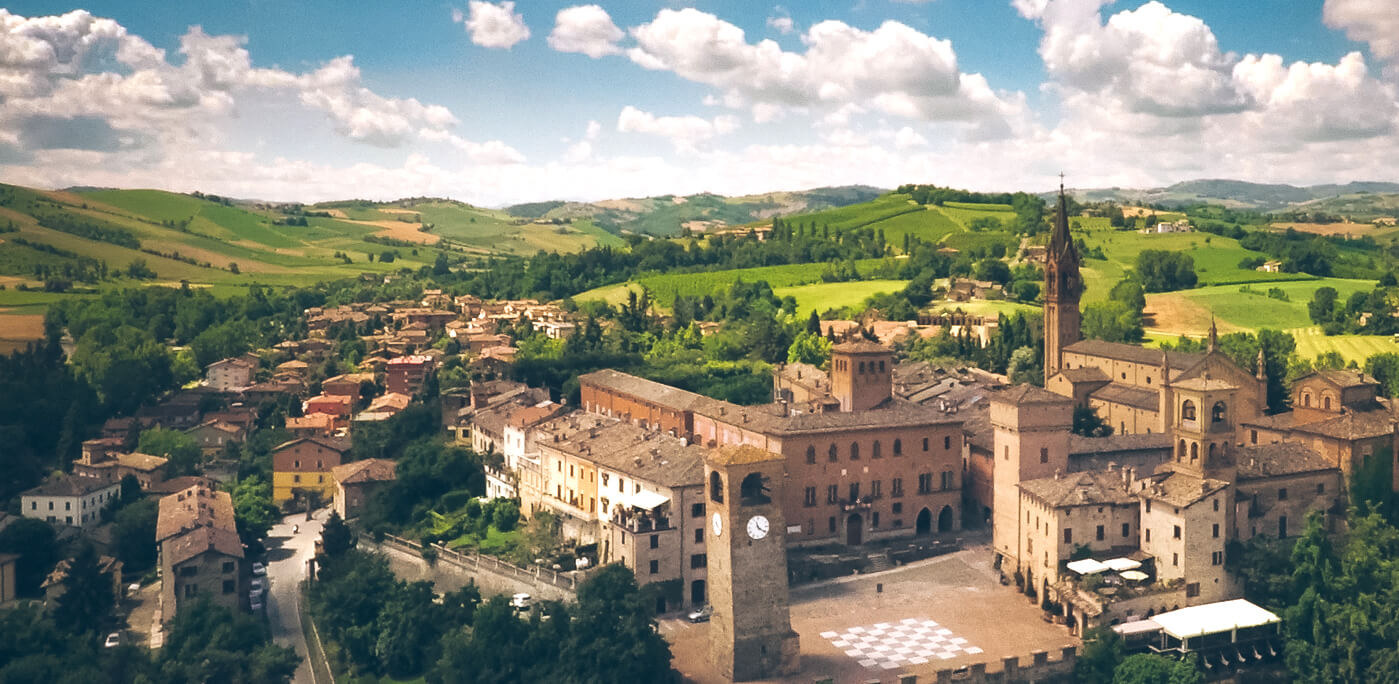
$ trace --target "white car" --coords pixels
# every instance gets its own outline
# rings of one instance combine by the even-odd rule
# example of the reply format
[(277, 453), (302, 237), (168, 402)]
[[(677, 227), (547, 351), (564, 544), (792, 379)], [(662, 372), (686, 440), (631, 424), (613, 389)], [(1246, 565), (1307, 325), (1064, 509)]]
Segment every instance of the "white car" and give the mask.
[(259, 595), (266, 590), (266, 583), (263, 577), (253, 577), (250, 584), (251, 593)]
[(526, 610), (532, 606), (532, 598), (530, 594), (526, 593), (515, 593), (511, 599), (511, 606), (515, 608), (518, 611)]
[(121, 638), (119, 632), (113, 632), (106, 637), (104, 644), (104, 648), (113, 648), (120, 645)]
[(261, 610), (263, 606), (260, 596), (255, 596), (250, 599), (250, 611), (256, 611)]
[(265, 565), (260, 562), (253, 562), (251, 566), (251, 571), (254, 576), (264, 576), (267, 572)]

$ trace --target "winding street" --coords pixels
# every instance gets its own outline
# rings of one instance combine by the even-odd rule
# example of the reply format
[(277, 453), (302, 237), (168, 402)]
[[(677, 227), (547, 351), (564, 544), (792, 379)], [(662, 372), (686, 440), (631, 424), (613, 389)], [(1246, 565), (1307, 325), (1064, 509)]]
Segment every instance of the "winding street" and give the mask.
[[(292, 681), (296, 684), (314, 684), (309, 662), (306, 642), (297, 606), (301, 599), (299, 584), (305, 577), (307, 564), (314, 555), (314, 544), (319, 537), (323, 519), (328, 515), (329, 508), (313, 512), (313, 520), (307, 520), (304, 513), (289, 515), (270, 529), (266, 542), (267, 550), (267, 578), (270, 584), (265, 600), (267, 614), (273, 639), (277, 644), (293, 648), (301, 659)], [(295, 535), (292, 530), (294, 525), (300, 528)]]

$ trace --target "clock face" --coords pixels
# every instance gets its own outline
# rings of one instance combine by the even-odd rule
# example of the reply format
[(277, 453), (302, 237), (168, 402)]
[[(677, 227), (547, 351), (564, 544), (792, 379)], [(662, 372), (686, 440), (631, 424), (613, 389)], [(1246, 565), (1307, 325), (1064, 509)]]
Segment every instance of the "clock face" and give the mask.
[(755, 540), (763, 539), (768, 534), (769, 528), (769, 521), (765, 516), (757, 515), (748, 520), (746, 528), (749, 536)]
[(711, 521), (713, 532), (716, 537), (722, 535), (722, 520), (720, 514), (716, 512), (712, 516)]

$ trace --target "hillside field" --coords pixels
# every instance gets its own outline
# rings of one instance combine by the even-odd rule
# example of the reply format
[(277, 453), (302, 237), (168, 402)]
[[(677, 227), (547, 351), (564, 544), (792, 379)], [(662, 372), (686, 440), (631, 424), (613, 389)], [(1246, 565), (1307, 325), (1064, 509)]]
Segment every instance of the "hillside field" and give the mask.
[[(1146, 312), (1151, 318), (1147, 326), (1152, 331), (1172, 336), (1182, 334), (1200, 334), (1207, 330), (1212, 316), (1222, 332), (1253, 331), (1265, 328), (1292, 329), (1313, 326), (1306, 308), (1316, 289), (1327, 286), (1335, 288), (1343, 302), (1352, 292), (1371, 290), (1374, 286), (1373, 281), (1326, 278), (1296, 281), (1248, 284), (1249, 291), (1241, 291), (1242, 285), (1227, 285), (1197, 288), (1192, 290), (1147, 295)], [(1288, 301), (1271, 298), (1266, 293), (1275, 287), (1287, 295)]]
[(904, 280), (868, 280), (870, 281), (822, 283), (776, 288), (773, 293), (780, 298), (790, 296), (796, 299), (799, 317), (808, 316), (813, 309), (820, 313), (830, 309), (840, 309), (860, 305), (871, 296), (899, 291), (909, 283)]
[[(653, 274), (644, 276), (628, 283), (599, 287), (573, 296), (576, 301), (602, 300), (615, 306), (627, 300), (627, 290), (632, 289), (639, 293), (642, 285), (651, 291), (653, 301), (667, 309), (676, 296), (697, 297), (714, 294), (740, 280), (750, 283), (764, 280), (775, 289), (821, 282), (821, 277), (831, 266), (825, 263), (809, 264), (796, 264), (692, 273)], [(864, 259), (856, 262), (856, 268), (862, 272), (868, 272), (886, 260), (880, 259)]]

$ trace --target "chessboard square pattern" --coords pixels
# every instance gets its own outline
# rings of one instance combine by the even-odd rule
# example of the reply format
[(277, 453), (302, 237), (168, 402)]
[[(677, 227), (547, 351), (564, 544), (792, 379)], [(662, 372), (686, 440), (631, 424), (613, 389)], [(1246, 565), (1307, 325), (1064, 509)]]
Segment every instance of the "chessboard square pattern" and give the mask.
[(819, 634), (834, 646), (866, 668), (894, 669), (907, 664), (925, 664), (934, 659), (947, 660), (963, 655), (982, 654), (982, 649), (970, 645), (968, 641), (932, 620), (920, 618), (908, 618), (895, 623), (877, 623), (872, 625), (852, 627), (842, 632), (827, 631)]

